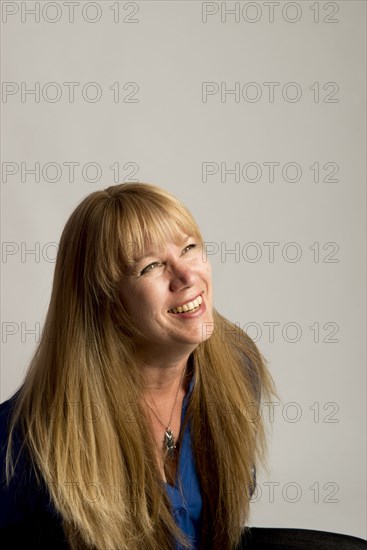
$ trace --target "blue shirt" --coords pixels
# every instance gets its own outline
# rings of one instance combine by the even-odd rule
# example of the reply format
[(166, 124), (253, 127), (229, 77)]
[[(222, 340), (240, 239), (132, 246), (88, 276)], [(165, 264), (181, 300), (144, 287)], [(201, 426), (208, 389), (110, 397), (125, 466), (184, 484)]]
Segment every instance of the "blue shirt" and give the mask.
[[(182, 438), (179, 460), (174, 488), (169, 483), (165, 483), (166, 490), (171, 502), (173, 510), (173, 514), (177, 524), (184, 532), (192, 543), (194, 549), (198, 549), (200, 545), (202, 510), (202, 499), (199, 481), (197, 474), (193, 455), (191, 447), (190, 422), (188, 422)], [(192, 392), (194, 381), (194, 374), (190, 382), (189, 388), (184, 398), (182, 407), (181, 420), (182, 426), (185, 417), (190, 396)], [(181, 480), (183, 496), (181, 495), (178, 484), (179, 476)], [(182, 546), (177, 542), (175, 550), (181, 550)]]

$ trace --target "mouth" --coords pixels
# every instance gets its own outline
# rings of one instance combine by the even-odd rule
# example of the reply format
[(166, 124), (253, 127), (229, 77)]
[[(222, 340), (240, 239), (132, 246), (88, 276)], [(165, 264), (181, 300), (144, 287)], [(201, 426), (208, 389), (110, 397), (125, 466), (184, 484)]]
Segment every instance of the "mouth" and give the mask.
[(192, 313), (198, 310), (200, 307), (203, 301), (202, 295), (199, 295), (194, 299), (172, 309), (168, 310), (168, 313), (176, 314), (185, 313)]

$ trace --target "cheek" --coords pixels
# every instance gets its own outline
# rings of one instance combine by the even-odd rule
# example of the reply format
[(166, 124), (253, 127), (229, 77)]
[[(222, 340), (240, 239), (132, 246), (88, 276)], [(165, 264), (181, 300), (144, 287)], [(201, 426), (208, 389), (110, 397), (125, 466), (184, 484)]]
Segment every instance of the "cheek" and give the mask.
[(145, 311), (144, 306), (145, 301), (141, 293), (136, 292), (136, 290), (131, 288), (125, 288), (121, 294), (121, 298), (124, 308), (131, 319), (135, 320), (141, 317), (141, 313)]
[(156, 318), (159, 314), (161, 310), (162, 306), (164, 302), (164, 297), (160, 291), (158, 283), (152, 281), (151, 284), (147, 284), (140, 291), (136, 296), (137, 307), (140, 313), (138, 314), (141, 316)]
[(146, 295), (140, 294), (136, 294), (127, 296), (125, 302), (126, 306), (125, 307), (128, 314), (132, 322), (136, 324), (138, 328), (144, 330), (150, 322), (151, 312), (151, 306)]
[(207, 263), (202, 264), (202, 269), (201, 271), (204, 278), (206, 279), (207, 283), (211, 283), (212, 274), (211, 270), (211, 266), (208, 261)]

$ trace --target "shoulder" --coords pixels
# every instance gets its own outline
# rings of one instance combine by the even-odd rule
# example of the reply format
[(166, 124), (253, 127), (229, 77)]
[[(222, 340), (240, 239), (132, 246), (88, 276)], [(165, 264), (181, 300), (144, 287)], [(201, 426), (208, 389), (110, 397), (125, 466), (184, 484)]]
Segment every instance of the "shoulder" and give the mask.
[[(14, 412), (20, 395), (21, 389), (17, 390), (10, 398), (0, 404), (0, 448), (1, 458), (5, 457), (6, 451), (8, 445), (8, 441), (10, 433), (10, 428), (12, 417)], [(21, 439), (21, 432), (19, 428), (15, 428), (13, 435), (13, 441), (14, 447), (20, 447)]]
[(61, 524), (52, 505), (47, 491), (44, 485), (37, 480), (32, 461), (26, 448), (23, 444), (24, 440), (20, 429), (16, 427), (12, 438), (14, 466), (14, 474), (8, 482), (6, 478), (6, 458), (10, 429), (11, 418), (20, 392), (18, 391), (11, 398), (0, 404), (0, 532), (2, 540), (6, 541), (3, 548), (32, 547), (35, 542), (38, 548), (44, 548), (43, 544), (49, 547), (58, 548), (68, 548), (64, 545)]
[(15, 406), (20, 393), (20, 389), (16, 392), (9, 398), (0, 404), (0, 426), (1, 434), (2, 436), (4, 431), (7, 431), (10, 418)]
[(0, 418), (1, 426), (5, 418), (11, 413), (11, 412), (16, 402), (16, 400), (20, 392), (20, 390), (17, 391), (17, 392), (13, 394), (13, 396), (8, 399), (4, 401), (0, 404)]
[(3, 456), (5, 460), (5, 458), (9, 435), (10, 424), (12, 415), (20, 392), (19, 389), (12, 397), (0, 404), (0, 448), (1, 464), (3, 464)]
[(3, 527), (9, 523), (20, 521), (24, 505), (28, 495), (29, 488), (32, 484), (29, 483), (31, 469), (29, 460), (26, 453), (21, 451), (22, 447), (22, 441), (21, 434), (19, 429), (15, 429), (12, 436), (12, 456), (15, 463), (14, 474), (8, 482), (6, 476), (6, 459), (10, 433), (10, 425), (13, 412), (17, 402), (18, 392), (9, 399), (0, 405), (0, 510), (0, 527)]
[(265, 365), (265, 361), (254, 341), (248, 335), (239, 325), (238, 323), (234, 323), (219, 314), (219, 317), (224, 327), (225, 335), (225, 342), (232, 351), (237, 360), (238, 368), (247, 381), (251, 388), (253, 395), (257, 402), (260, 402), (261, 397), (262, 375)]

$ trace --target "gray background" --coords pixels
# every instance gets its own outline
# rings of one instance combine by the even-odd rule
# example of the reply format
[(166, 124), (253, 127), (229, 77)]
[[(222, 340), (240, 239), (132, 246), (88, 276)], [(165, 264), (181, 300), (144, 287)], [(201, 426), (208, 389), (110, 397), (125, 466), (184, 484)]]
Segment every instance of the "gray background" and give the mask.
[[(20, 384), (44, 320), (50, 296), (57, 243), (66, 220), (77, 203), (91, 191), (133, 179), (158, 184), (174, 194), (190, 207), (203, 231), (213, 265), (216, 308), (252, 335), (267, 360), (282, 399), (272, 412), (264, 403), (262, 412), (268, 424), (270, 443), (269, 473), (259, 473), (259, 486), (252, 505), (252, 525), (319, 529), (366, 537), (365, 256), (365, 185), (366, 5), (365, 1), (313, 2), (200, 2), (194, 1), (74, 2), (74, 20), (70, 2), (2, 2), (2, 265), (2, 308), (1, 400), (7, 399)], [(65, 82), (78, 83), (72, 100)], [(269, 163), (275, 163), (274, 178), (269, 177)], [(71, 162), (76, 162), (74, 180), (69, 171)], [(39, 95), (25, 93), (39, 85)], [(39, 176), (26, 171), (39, 166)]]

